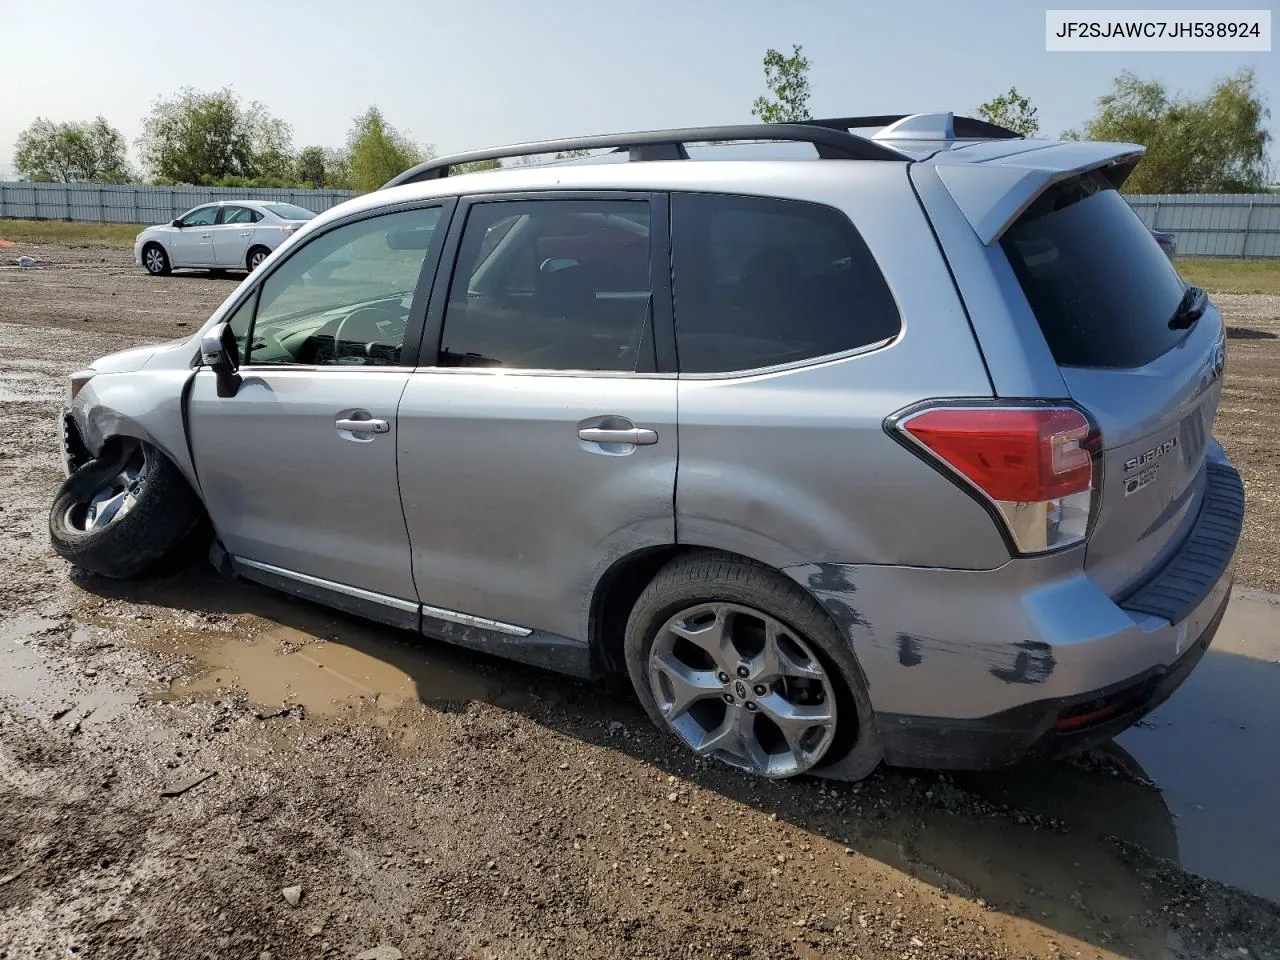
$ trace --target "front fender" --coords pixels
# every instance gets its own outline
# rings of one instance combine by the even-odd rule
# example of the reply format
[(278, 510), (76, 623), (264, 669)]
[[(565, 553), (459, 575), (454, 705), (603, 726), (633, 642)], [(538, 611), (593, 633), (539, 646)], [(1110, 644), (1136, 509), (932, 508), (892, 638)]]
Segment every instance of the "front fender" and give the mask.
[(174, 369), (156, 369), (152, 368), (128, 373), (101, 373), (90, 379), (80, 391), (69, 410), (89, 454), (97, 458), (108, 440), (119, 436), (147, 442), (161, 451), (175, 464), (196, 491), (199, 487), (188, 445), (184, 412), (187, 391), (196, 371), (192, 368)]

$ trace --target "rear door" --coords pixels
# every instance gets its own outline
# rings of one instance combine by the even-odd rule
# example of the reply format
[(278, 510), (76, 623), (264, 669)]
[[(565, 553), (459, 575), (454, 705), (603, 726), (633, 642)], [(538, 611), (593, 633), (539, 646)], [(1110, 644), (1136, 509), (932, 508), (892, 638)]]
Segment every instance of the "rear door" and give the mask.
[(234, 268), (242, 268), (246, 266), (247, 251), (254, 238), (256, 222), (263, 218), (262, 214), (247, 207), (229, 205), (221, 208), (220, 219), (214, 229), (214, 246), (215, 260), (219, 266)]
[(502, 632), (525, 635), (534, 630), (585, 642), (592, 588), (614, 560), (636, 549), (673, 542), (677, 447), (675, 374), (659, 370), (653, 329), (670, 331), (665, 198), (645, 194), (611, 193), (492, 198), (460, 203), (445, 263), (456, 261), (450, 285), (437, 281), (428, 323), (423, 366), (410, 377), (399, 411), (399, 483), (413, 551), (413, 571), (428, 627), (433, 617), (454, 623), (483, 618)]
[(1225, 343), (1222, 319), (1212, 305), (1189, 327), (1175, 319), (1187, 288), (1152, 236), (1116, 189), (1099, 173), (1090, 173), (1050, 188), (1007, 230), (1000, 241), (1072, 397), (1093, 416), (1102, 436), (1102, 497), (1085, 560), (1091, 578), (1115, 597), (1145, 578), (1177, 546), (1195, 519), (1205, 485), (1204, 460), (1220, 396)]

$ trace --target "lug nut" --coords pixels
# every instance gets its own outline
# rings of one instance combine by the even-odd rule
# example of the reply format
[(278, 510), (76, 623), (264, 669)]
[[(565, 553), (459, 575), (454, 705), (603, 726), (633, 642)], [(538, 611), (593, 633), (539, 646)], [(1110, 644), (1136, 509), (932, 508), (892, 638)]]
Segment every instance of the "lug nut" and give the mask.
[(757, 705), (753, 702), (746, 702), (745, 707), (748, 711), (753, 712), (757, 710)]
[(734, 704), (734, 697), (730, 694), (727, 693), (723, 695), (724, 701), (728, 704)]
[(723, 684), (728, 683), (730, 678), (727, 673), (722, 671), (717, 673), (717, 680)]
[(749, 675), (749, 671), (747, 667), (743, 666), (739, 666), (736, 671), (739, 678), (745, 678)]
[(767, 692), (767, 688), (762, 684), (758, 684), (754, 686), (754, 692), (756, 696), (764, 696)]

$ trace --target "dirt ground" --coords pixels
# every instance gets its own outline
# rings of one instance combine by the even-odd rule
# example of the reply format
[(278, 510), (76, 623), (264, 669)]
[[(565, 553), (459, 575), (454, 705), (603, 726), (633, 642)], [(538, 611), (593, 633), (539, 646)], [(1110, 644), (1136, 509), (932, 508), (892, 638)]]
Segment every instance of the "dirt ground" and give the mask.
[[(121, 250), (26, 247), (41, 269), (0, 268), (0, 404), (11, 420), (0, 445), (0, 785), (0, 958), (501, 958), (550, 957), (915, 958), (1280, 957), (1280, 834), (1273, 822), (1280, 768), (1274, 732), (1280, 693), (1280, 607), (1265, 593), (1241, 590), (1209, 656), (1176, 698), (1115, 745), (1075, 761), (980, 777), (883, 770), (861, 784), (761, 783), (685, 756), (649, 725), (631, 698), (386, 631), (246, 584), (221, 581), (199, 562), (136, 585), (76, 576), (48, 550), (45, 512), (58, 483), (56, 415), (65, 374), (114, 349), (187, 334), (232, 290), (239, 278), (147, 277)], [(1232, 327), (1226, 388), (1217, 433), (1245, 475), (1249, 514), (1236, 574), (1242, 586), (1280, 592), (1276, 453), (1280, 443), (1280, 297), (1216, 296)]]

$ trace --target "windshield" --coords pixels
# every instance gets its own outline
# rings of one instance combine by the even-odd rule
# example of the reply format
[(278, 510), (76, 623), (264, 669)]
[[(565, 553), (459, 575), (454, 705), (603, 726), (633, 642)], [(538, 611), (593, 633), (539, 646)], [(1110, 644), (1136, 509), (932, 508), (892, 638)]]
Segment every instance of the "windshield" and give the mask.
[(1165, 254), (1122, 196), (1099, 174), (1095, 173), (1056, 186), (1038, 199), (1000, 241), (1058, 365), (1088, 367), (1138, 367), (1153, 361), (1179, 342), (1185, 332), (1169, 327), (1187, 288)]
[(280, 218), (290, 220), (299, 220), (303, 221), (312, 219), (316, 216), (314, 212), (293, 204), (285, 203), (264, 203), (263, 207)]

